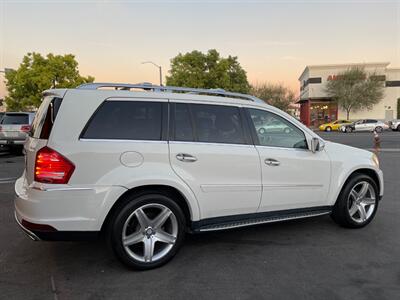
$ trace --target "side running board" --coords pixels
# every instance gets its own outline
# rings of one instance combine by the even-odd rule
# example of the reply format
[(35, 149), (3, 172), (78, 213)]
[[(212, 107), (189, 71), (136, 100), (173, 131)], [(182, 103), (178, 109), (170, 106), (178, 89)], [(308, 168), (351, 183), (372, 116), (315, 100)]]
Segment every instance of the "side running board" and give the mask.
[(200, 232), (222, 230), (242, 227), (268, 223), (284, 221), (318, 216), (330, 214), (332, 210), (332, 206), (326, 206), (322, 207), (316, 207), (305, 209), (297, 209), (271, 212), (250, 214), (235, 216), (231, 216), (207, 219), (195, 222), (191, 225), (194, 232)]

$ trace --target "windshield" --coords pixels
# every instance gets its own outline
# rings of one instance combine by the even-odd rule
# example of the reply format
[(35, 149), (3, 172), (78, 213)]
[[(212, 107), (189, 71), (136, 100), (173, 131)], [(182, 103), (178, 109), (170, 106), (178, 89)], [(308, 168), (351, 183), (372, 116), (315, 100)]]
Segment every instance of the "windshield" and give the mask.
[(28, 114), (8, 114), (6, 113), (3, 117), (0, 122), (0, 124), (9, 125), (14, 125), (29, 124), (29, 118)]

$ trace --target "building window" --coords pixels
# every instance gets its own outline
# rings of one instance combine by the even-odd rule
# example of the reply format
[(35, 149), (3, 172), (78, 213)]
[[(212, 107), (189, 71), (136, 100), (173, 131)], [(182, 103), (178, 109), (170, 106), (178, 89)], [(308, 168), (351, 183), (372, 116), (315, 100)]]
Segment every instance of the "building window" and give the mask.
[(310, 78), (307, 80), (307, 84), (320, 84), (322, 82), (322, 78), (320, 77), (313, 77), (315, 78)]
[(396, 80), (398, 81), (386, 81), (386, 87), (400, 87), (400, 80)]

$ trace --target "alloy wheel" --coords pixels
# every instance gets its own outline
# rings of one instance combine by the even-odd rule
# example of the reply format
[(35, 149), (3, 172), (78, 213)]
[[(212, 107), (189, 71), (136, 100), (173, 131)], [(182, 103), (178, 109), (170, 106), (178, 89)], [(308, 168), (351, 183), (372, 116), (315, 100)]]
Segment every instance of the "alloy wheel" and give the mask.
[(375, 208), (376, 202), (376, 198), (375, 191), (372, 185), (366, 181), (361, 181), (356, 184), (352, 189), (348, 197), (348, 211), (351, 219), (357, 223), (363, 223), (367, 221), (373, 214)]
[(176, 217), (172, 211), (167, 207), (161, 204), (155, 203), (151, 203), (142, 206), (136, 209), (125, 221), (122, 232), (122, 243), (125, 250), (130, 256), (136, 260), (143, 262), (154, 262), (166, 256), (173, 247), (176, 241), (178, 233), (178, 222)]

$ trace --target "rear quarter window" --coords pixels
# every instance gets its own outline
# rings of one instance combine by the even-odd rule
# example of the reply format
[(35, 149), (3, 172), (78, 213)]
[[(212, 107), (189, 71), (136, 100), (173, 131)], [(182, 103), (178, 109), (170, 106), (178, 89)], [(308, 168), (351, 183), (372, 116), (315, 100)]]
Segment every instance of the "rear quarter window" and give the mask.
[(110, 139), (133, 140), (161, 140), (162, 132), (162, 102), (138, 101), (105, 101), (98, 109), (91, 118), (82, 133), (80, 138), (89, 139)]

